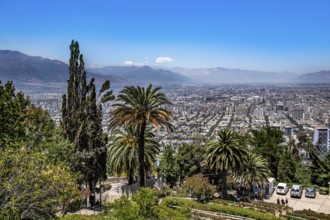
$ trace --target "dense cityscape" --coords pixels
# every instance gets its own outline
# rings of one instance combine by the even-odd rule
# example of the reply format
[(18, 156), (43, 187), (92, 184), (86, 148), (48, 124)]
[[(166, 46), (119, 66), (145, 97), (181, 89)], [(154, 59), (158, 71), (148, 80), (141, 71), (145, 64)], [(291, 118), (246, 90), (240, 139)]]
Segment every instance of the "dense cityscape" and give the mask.
[[(304, 131), (309, 132), (311, 139), (313, 134), (323, 130), (327, 130), (327, 126), (330, 122), (330, 91), (327, 84), (320, 84), (300, 85), (296, 84), (256, 85), (242, 84), (244, 85), (192, 86), (174, 86), (164, 89), (164, 92), (173, 104), (167, 108), (173, 112), (173, 124), (176, 128), (174, 133), (170, 133), (165, 130), (157, 130), (157, 137), (163, 145), (170, 144), (177, 147), (182, 143), (190, 143), (198, 137), (204, 137), (209, 138), (216, 135), (219, 130), (227, 129), (231, 129), (243, 134), (253, 129), (258, 129), (268, 125), (283, 131), (286, 135), (288, 142), (291, 138), (297, 141), (297, 133)], [(56, 123), (60, 123), (61, 115), (61, 98), (62, 94), (54, 93), (34, 93), (30, 95), (32, 102), (48, 111), (50, 115)], [(111, 102), (103, 106), (103, 130), (108, 133), (107, 121), (109, 115), (113, 108)], [(321, 151), (324, 155), (329, 149), (329, 144), (325, 144)], [(319, 140), (314, 138), (313, 143), (315, 144)]]

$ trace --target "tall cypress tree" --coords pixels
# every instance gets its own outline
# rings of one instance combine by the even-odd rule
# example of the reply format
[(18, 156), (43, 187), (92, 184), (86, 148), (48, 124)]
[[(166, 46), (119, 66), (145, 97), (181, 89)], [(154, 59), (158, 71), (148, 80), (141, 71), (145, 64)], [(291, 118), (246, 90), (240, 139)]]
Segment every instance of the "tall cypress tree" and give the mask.
[(72, 166), (74, 171), (82, 173), (82, 179), (81, 183), (85, 183), (92, 191), (98, 179), (104, 179), (106, 176), (106, 136), (102, 130), (102, 104), (114, 99), (114, 97), (110, 88), (110, 81), (107, 80), (102, 86), (97, 96), (93, 77), (88, 84), (87, 82), (83, 56), (80, 52), (78, 42), (73, 40), (70, 46), (71, 56), (70, 54), (69, 78), (68, 82), (67, 93), (62, 96), (62, 125), (65, 135), (75, 146), (75, 154)]

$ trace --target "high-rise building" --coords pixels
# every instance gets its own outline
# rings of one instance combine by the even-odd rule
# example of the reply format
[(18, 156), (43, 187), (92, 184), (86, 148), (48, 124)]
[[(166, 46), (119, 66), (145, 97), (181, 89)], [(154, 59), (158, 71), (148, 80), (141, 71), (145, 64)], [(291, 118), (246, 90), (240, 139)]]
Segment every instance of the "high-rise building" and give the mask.
[(322, 154), (324, 154), (330, 150), (330, 126), (327, 126), (327, 127), (315, 129), (314, 131), (313, 140), (313, 144), (314, 148), (320, 152)]

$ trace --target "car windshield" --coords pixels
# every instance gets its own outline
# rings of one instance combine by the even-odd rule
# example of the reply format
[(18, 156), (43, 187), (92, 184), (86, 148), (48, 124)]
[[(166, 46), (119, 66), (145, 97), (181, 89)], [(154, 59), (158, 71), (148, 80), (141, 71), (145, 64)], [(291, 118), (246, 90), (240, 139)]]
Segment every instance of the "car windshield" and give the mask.
[(312, 188), (307, 188), (306, 191), (309, 192), (314, 192), (314, 189)]
[(292, 188), (291, 192), (292, 191), (299, 191), (299, 189), (297, 188)]
[(284, 186), (278, 186), (278, 189), (284, 189)]

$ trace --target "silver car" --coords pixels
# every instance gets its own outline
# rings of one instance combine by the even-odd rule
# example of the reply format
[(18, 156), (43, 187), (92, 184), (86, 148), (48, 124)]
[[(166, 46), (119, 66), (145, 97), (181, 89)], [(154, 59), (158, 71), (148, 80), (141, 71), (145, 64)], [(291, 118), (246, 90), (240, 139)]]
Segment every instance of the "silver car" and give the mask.
[(314, 187), (313, 186), (311, 187), (307, 187), (305, 193), (305, 197), (310, 198), (315, 198), (316, 196), (316, 192)]
[(290, 193), (290, 197), (297, 197), (301, 198), (302, 194), (302, 186), (300, 185), (292, 185), (292, 187)]

